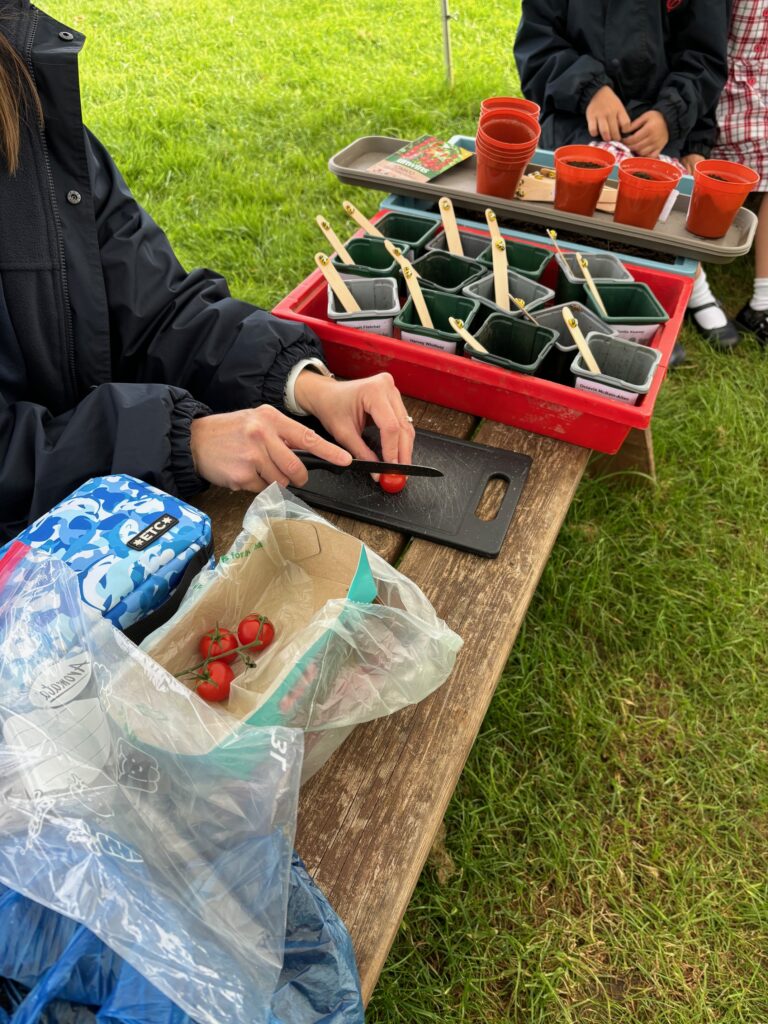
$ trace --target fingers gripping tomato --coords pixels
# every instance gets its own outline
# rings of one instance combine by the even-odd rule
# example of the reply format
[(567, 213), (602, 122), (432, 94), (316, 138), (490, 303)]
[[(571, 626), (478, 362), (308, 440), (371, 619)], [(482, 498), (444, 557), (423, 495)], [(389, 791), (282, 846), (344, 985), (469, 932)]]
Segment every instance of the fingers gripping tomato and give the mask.
[(388, 474), (382, 473), (379, 479), (379, 485), (384, 492), (391, 494), (399, 493), (405, 488), (407, 481), (407, 477), (402, 474)]
[(240, 644), (251, 652), (255, 652), (263, 650), (271, 644), (275, 635), (274, 626), (267, 617), (256, 613), (252, 613), (244, 618), (238, 625), (237, 634)]
[(228, 699), (230, 692), (230, 686), (234, 676), (233, 670), (223, 661), (213, 661), (196, 672), (195, 677), (195, 690), (200, 697), (209, 702), (220, 702)]
[(217, 624), (215, 628), (211, 629), (202, 636), (199, 642), (199, 650), (202, 658), (211, 662), (220, 661), (230, 664), (235, 660), (238, 643), (237, 637), (232, 631), (225, 627), (221, 627)]

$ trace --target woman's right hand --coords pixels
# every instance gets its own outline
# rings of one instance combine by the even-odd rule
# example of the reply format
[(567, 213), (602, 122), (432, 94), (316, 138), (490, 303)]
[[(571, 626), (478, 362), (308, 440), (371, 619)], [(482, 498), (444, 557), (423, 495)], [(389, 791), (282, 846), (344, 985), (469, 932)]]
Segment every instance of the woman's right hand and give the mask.
[(190, 447), (197, 474), (213, 484), (231, 489), (259, 492), (275, 481), (285, 488), (289, 484), (300, 487), (307, 483), (307, 471), (292, 449), (308, 451), (337, 465), (348, 465), (353, 459), (348, 451), (323, 439), (313, 430), (290, 418), (268, 404), (255, 408), (201, 417), (192, 421)]

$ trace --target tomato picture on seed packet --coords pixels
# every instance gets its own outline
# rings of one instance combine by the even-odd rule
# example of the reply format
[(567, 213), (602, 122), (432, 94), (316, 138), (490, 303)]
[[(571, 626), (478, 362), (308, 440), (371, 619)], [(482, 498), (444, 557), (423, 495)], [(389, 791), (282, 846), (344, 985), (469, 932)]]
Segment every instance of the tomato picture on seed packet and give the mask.
[(402, 178), (423, 183), (429, 181), (472, 156), (471, 151), (440, 139), (432, 135), (424, 135), (413, 142), (407, 144), (388, 157), (367, 168), (367, 172), (374, 172), (387, 177)]

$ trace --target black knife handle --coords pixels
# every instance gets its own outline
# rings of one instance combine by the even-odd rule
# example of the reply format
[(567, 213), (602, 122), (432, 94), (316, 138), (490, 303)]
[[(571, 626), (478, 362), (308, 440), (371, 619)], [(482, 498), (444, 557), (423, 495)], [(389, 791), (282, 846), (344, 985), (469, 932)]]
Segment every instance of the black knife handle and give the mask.
[(305, 451), (294, 451), (294, 453), (300, 460), (308, 471), (319, 469), (335, 474), (339, 474), (349, 469), (349, 465), (337, 465), (317, 456)]

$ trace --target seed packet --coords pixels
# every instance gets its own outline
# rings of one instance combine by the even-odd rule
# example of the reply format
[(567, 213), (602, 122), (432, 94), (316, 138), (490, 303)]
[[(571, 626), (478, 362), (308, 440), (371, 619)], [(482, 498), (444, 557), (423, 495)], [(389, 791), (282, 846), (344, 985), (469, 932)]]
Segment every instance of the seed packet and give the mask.
[(388, 177), (400, 178), (422, 183), (429, 181), (472, 156), (472, 152), (464, 148), (442, 140), (432, 135), (425, 134), (413, 142), (407, 144), (386, 158), (369, 167), (367, 171), (378, 173)]

